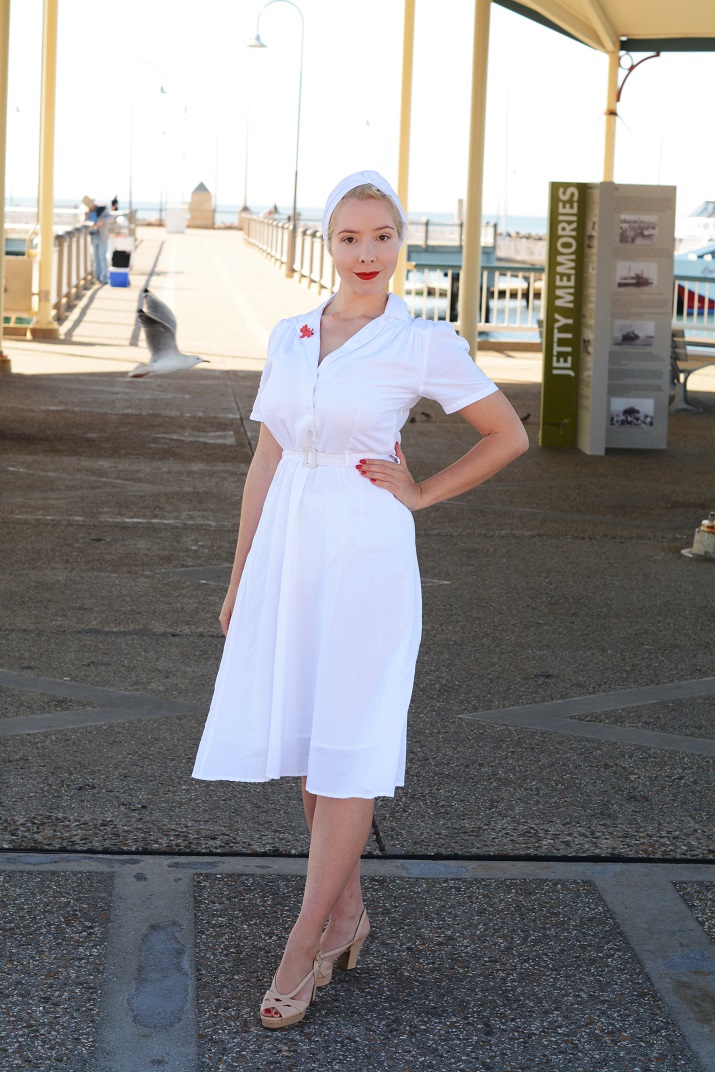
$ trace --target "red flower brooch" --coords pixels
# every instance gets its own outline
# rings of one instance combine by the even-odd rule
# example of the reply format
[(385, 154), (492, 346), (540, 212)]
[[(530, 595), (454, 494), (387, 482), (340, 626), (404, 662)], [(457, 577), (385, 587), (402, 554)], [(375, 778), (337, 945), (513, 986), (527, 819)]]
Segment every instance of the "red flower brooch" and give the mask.
[(313, 329), (306, 324), (304, 324), (300, 329), (300, 338), (304, 339), (312, 337), (314, 333)]

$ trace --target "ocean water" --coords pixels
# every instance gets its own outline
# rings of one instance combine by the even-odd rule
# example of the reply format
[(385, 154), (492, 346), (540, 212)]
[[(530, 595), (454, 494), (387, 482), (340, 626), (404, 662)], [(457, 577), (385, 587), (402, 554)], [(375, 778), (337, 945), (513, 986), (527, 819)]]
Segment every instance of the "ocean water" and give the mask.
[[(515, 214), (507, 216), (507, 231), (522, 234), (542, 234), (546, 232), (547, 220), (545, 216), (536, 216)], [(417, 209), (409, 213), (410, 224), (421, 224), (426, 217), (433, 224), (454, 224), (454, 212), (432, 212), (428, 210)], [(216, 220), (218, 224), (228, 225), (236, 223), (240, 206), (236, 204), (219, 204), (216, 211)], [(137, 201), (134, 206), (140, 220), (159, 219), (159, 203), (150, 201)], [(301, 209), (301, 221), (307, 224), (319, 224), (321, 216), (322, 209), (314, 206)], [(55, 203), (57, 208), (69, 209), (82, 207), (77, 200), (57, 199)], [(34, 198), (16, 198), (11, 203), (16, 207), (31, 208), (37, 203)], [(485, 213), (482, 218), (484, 223), (496, 223), (501, 231), (502, 218), (494, 214)], [(256, 204), (251, 206), (255, 212), (263, 212), (272, 206), (268, 204)], [(281, 215), (285, 216), (292, 206), (280, 205)], [(128, 208), (126, 204), (120, 201), (120, 210)]]

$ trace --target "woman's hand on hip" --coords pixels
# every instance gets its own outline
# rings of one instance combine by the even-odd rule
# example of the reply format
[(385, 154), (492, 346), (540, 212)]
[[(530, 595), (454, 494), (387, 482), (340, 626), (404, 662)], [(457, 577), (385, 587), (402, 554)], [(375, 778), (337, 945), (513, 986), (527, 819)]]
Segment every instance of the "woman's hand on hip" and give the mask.
[(363, 459), (357, 466), (358, 471), (364, 478), (369, 480), (377, 487), (388, 491), (409, 509), (413, 511), (420, 509), (423, 505), (421, 487), (412, 477), (407, 466), (406, 460), (399, 443), (395, 443), (395, 453), (399, 463), (377, 459)]

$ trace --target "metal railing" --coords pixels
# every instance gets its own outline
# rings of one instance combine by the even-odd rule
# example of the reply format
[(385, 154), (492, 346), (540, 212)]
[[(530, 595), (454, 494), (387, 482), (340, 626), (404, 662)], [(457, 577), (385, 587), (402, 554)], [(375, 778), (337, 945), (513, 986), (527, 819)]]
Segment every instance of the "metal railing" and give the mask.
[(682, 327), (688, 334), (688, 341), (695, 342), (699, 339), (712, 342), (715, 337), (715, 278), (711, 280), (697, 280), (690, 278), (680, 278), (676, 276), (674, 284), (672, 321), (674, 326)]
[[(525, 340), (529, 335), (534, 342), (538, 337), (538, 321), (542, 315), (542, 296), (544, 269), (540, 266), (495, 265), (482, 267), (481, 279), (478, 332), (492, 337), (519, 338)], [(452, 268), (413, 268), (408, 273), (405, 298), (412, 315), (432, 320), (446, 320), (454, 324), (458, 322), (459, 270)]]
[(88, 224), (83, 224), (55, 235), (54, 258), (55, 299), (53, 305), (58, 323), (63, 321), (85, 291), (92, 287), (95, 281), (92, 249)]
[[(36, 300), (38, 292), (38, 265), (36, 245), (37, 225), (22, 225), (16, 218), (6, 230), (6, 250), (5, 267), (6, 295), (3, 330), (6, 335), (23, 336), (31, 329), (36, 315)], [(82, 222), (73, 226), (55, 230), (52, 255), (52, 306), (56, 323), (62, 323), (88, 290), (95, 285), (94, 262), (89, 223)]]
[[(336, 287), (336, 275), (332, 258), (327, 254), (319, 228), (302, 226), (297, 229), (293, 267), (294, 277), (300, 282), (305, 281), (310, 289), (315, 284), (319, 295), (324, 290), (334, 291)], [(270, 259), (285, 268), (290, 247), (291, 223), (244, 213), (242, 217), (244, 240), (254, 245)]]
[[(542, 317), (544, 278), (544, 265), (498, 264), (482, 267), (478, 332), (492, 339), (538, 341), (538, 322)], [(408, 271), (405, 299), (412, 315), (434, 320), (446, 320), (457, 325), (460, 270), (451, 266), (426, 268), (413, 267)], [(678, 280), (674, 281), (673, 322), (699, 337), (712, 339), (715, 332), (715, 281)], [(337, 280), (333, 262), (325, 249), (320, 229), (314, 226), (298, 228), (295, 246), (294, 278), (307, 284), (308, 289), (315, 287), (318, 293), (336, 290)], [(285, 268), (289, 241), (290, 223), (245, 213), (243, 217), (243, 238), (254, 245), (277, 264)], [(423, 230), (420, 237), (430, 239)]]
[[(538, 329), (537, 321), (541, 315), (541, 290), (544, 267), (499, 266), (483, 269), (479, 332), (508, 337), (523, 337), (530, 333), (536, 341)], [(412, 315), (434, 320), (447, 320), (456, 324), (460, 272), (454, 268), (411, 268), (408, 272), (405, 299)], [(307, 284), (308, 289), (315, 287), (319, 295), (324, 291), (334, 292), (338, 284), (333, 261), (325, 249), (320, 229), (316, 227), (298, 227), (293, 268), (294, 278)], [(285, 268), (289, 241), (290, 223), (244, 213), (243, 218), (243, 238), (255, 246), (275, 263)]]

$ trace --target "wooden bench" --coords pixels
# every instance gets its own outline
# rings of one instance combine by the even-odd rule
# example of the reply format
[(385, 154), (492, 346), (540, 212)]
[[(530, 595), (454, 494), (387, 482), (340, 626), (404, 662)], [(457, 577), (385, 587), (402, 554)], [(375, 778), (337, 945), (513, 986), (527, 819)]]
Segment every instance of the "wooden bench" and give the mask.
[(689, 402), (687, 392), (687, 382), (690, 375), (702, 368), (715, 364), (715, 342), (703, 341), (694, 342), (686, 339), (683, 329), (673, 329), (671, 345), (671, 365), (672, 379), (675, 389), (675, 395), (670, 407), (670, 412), (686, 411), (697, 412), (697, 408)]

